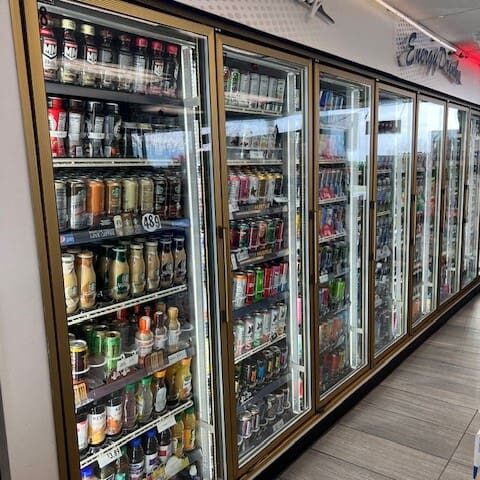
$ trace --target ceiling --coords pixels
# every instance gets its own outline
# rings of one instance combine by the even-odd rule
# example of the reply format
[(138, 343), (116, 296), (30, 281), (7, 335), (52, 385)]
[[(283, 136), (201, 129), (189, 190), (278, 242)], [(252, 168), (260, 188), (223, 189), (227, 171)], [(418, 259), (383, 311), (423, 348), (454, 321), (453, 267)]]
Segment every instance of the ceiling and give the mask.
[(386, 0), (386, 2), (406, 14), (438, 35), (461, 48), (464, 53), (473, 52), (480, 53), (480, 45), (475, 42), (474, 35), (478, 33), (478, 41), (480, 44), (480, 0)]

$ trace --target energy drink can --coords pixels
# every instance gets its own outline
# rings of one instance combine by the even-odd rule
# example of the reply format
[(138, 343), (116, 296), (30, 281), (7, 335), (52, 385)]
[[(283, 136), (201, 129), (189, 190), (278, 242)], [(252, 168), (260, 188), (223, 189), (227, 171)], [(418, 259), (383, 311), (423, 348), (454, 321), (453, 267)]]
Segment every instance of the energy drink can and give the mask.
[(86, 227), (86, 195), (87, 195), (85, 182), (80, 179), (75, 179), (68, 182), (69, 196), (69, 211), (68, 213), (70, 221), (70, 229), (75, 230), (79, 230)]
[(268, 96), (269, 76), (267, 75), (260, 75), (260, 79), (259, 94), (258, 93), (259, 99), (258, 106), (257, 108), (264, 110), (268, 101)]
[(249, 252), (255, 252), (258, 250), (259, 246), (259, 224), (255, 221), (251, 221), (249, 225), (248, 247)]
[(239, 272), (233, 275), (233, 285), (232, 292), (233, 304), (235, 308), (239, 308), (243, 306), (245, 302), (245, 297), (246, 285), (247, 275), (243, 272)]
[(246, 275), (247, 273), (246, 295), (245, 303), (248, 305), (252, 304), (254, 302), (255, 288), (255, 271), (253, 270), (247, 270)]
[(240, 83), (240, 71), (233, 67), (230, 71), (229, 89), (225, 93), (226, 103), (232, 105), (238, 105), (238, 95)]
[(241, 222), (238, 226), (239, 232), (238, 249), (242, 250), (248, 248), (249, 246), (250, 229), (250, 225), (249, 224), (245, 222)]
[(263, 298), (264, 290), (263, 286), (264, 272), (262, 268), (260, 267), (256, 267), (255, 270), (255, 291), (254, 300), (257, 301), (261, 300)]
[(248, 351), (252, 350), (253, 347), (254, 329), (255, 328), (254, 319), (252, 316), (249, 315), (244, 317), (244, 331), (245, 329), (244, 338), (244, 351)]
[(245, 329), (245, 324), (241, 321), (237, 321), (234, 326), (234, 356), (236, 357), (240, 356), (243, 352), (244, 347)]
[(243, 439), (250, 438), (252, 434), (252, 416), (249, 411), (245, 411), (239, 414), (238, 421), (238, 433)]
[(258, 107), (258, 99), (260, 83), (260, 75), (256, 73), (251, 73), (250, 75), (249, 98), (249, 108), (253, 109), (257, 109)]
[(263, 315), (259, 312), (257, 312), (254, 316), (254, 324), (253, 343), (253, 347), (255, 348), (261, 345), (263, 337), (262, 335), (263, 331)]
[(57, 217), (59, 229), (60, 232), (67, 230), (69, 225), (68, 211), (68, 207), (67, 186), (65, 181), (59, 180), (55, 180), (55, 190), (57, 213)]
[(249, 98), (250, 78), (250, 74), (247, 72), (241, 72), (240, 77), (239, 84), (238, 101), (238, 105), (242, 107), (248, 107)]

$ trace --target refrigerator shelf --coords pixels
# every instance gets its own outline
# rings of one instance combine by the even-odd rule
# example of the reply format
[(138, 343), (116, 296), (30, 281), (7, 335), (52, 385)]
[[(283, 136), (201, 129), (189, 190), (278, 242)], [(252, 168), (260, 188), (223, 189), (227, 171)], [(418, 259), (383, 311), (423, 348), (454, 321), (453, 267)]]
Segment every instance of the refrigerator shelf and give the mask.
[(255, 165), (259, 166), (266, 165), (283, 165), (283, 159), (227, 159), (227, 166), (250, 166)]
[(380, 174), (384, 175), (382, 174), (391, 174), (392, 172), (392, 170), (390, 169), (378, 169), (376, 173), (380, 175)]
[(259, 352), (266, 348), (267, 348), (273, 345), (286, 338), (286, 334), (282, 334), (274, 339), (266, 342), (256, 347), (249, 351), (242, 354), (235, 358), (234, 363), (237, 364), (242, 361)]
[[(289, 254), (289, 249), (282, 249), (282, 250), (271, 252), (267, 250), (264, 254), (253, 256), (249, 256), (246, 258), (239, 258), (239, 253), (232, 253), (232, 268), (235, 270), (239, 268), (244, 267), (250, 265), (255, 265), (274, 260), (282, 258)], [(235, 262), (233, 262), (233, 258), (235, 258)]]
[(80, 468), (83, 468), (97, 461), (101, 457), (113, 451), (114, 449), (119, 448), (125, 445), (130, 441), (142, 435), (152, 428), (160, 428), (162, 431), (175, 424), (174, 416), (194, 405), (192, 400), (188, 401), (165, 414), (147, 423), (134, 431), (123, 436), (118, 440), (112, 442), (98, 451), (88, 456), (80, 461)]
[(275, 295), (263, 298), (259, 301), (234, 309), (233, 310), (234, 315), (237, 319), (242, 316), (248, 315), (259, 310), (263, 310), (276, 303), (280, 301), (285, 299), (285, 296), (290, 292), (286, 291), (278, 293)]
[(352, 302), (348, 301), (344, 303), (344, 304), (332, 311), (324, 312), (320, 311), (320, 317), (323, 319), (327, 319), (340, 313), (346, 310), (350, 307), (351, 303)]
[(319, 236), (318, 242), (319, 244), (326, 243), (330, 241), (345, 237), (346, 236), (346, 232), (341, 232), (343, 233), (340, 233), (332, 235), (325, 237)]
[(97, 88), (85, 87), (77, 85), (71, 85), (54, 82), (45, 81), (46, 94), (59, 95), (92, 99), (104, 101), (109, 101), (132, 104), (154, 105), (160, 107), (166, 107), (170, 109), (179, 108), (179, 112), (183, 113), (184, 109), (182, 100), (174, 98), (152, 95), (147, 95), (139, 93), (131, 93)]
[(63, 247), (78, 245), (98, 241), (113, 240), (140, 235), (144, 235), (157, 234), (166, 229), (185, 229), (190, 227), (190, 219), (160, 220), (160, 228), (153, 232), (149, 232), (144, 229), (141, 223), (141, 216), (136, 216), (132, 232), (127, 234), (118, 231), (115, 227), (114, 222), (110, 219), (105, 219), (110, 223), (106, 227), (64, 232), (60, 232), (60, 245)]
[(255, 109), (247, 107), (243, 107), (230, 105), (226, 105), (224, 110), (228, 113), (236, 113), (243, 114), (256, 115), (272, 117), (281, 117), (283, 113), (276, 112), (260, 109)]
[(336, 203), (346, 202), (348, 201), (348, 197), (346, 196), (341, 196), (337, 197), (328, 199), (323, 199), (319, 200), (318, 204), (320, 205), (324, 205)]
[(131, 298), (127, 300), (113, 304), (104, 306), (102, 307), (68, 316), (67, 321), (68, 326), (78, 324), (94, 318), (117, 312), (117, 311), (137, 305), (150, 302), (162, 298), (180, 293), (187, 290), (187, 285), (180, 285), (171, 288), (147, 294), (139, 297)]
[(183, 358), (192, 357), (195, 355), (195, 351), (194, 347), (188, 347), (164, 356), (164, 363), (159, 368), (151, 369), (141, 368), (122, 377), (112, 382), (93, 389), (88, 392), (88, 399), (80, 404), (75, 406), (76, 411), (78, 411), (92, 402), (103, 398), (123, 388), (128, 384), (140, 382), (139, 381), (143, 378), (152, 374), (158, 371), (164, 370), (177, 363)]
[(335, 124), (331, 124), (323, 122), (321, 122), (320, 125), (320, 129), (338, 130), (343, 131), (347, 131), (351, 129), (351, 126), (347, 125)]
[(133, 158), (122, 158), (118, 157), (114, 158), (82, 158), (60, 157), (56, 157), (52, 159), (53, 168), (70, 168), (93, 167), (136, 167), (141, 166), (167, 168), (171, 168), (180, 166), (184, 163), (182, 160), (166, 159), (155, 159)]
[(342, 165), (348, 162), (347, 158), (340, 157), (334, 158), (329, 158), (321, 156), (320, 155), (318, 163), (321, 165)]
[(379, 217), (384, 216), (391, 215), (391, 211), (389, 210), (385, 210), (383, 211), (377, 212), (376, 216)]
[(266, 395), (270, 394), (279, 388), (286, 383), (290, 382), (291, 378), (290, 374), (285, 374), (276, 379), (269, 383), (257, 391), (250, 397), (248, 399), (237, 405), (237, 414), (243, 411), (248, 409), (253, 403), (258, 403), (262, 401)]
[(234, 220), (247, 218), (251, 216), (271, 215), (283, 213), (288, 213), (288, 207), (284, 206), (276, 207), (258, 208), (253, 209), (249, 210), (241, 210), (233, 212), (230, 212), (230, 219), (234, 219)]
[(345, 269), (338, 273), (334, 273), (324, 274), (319, 276), (319, 283), (325, 283), (348, 274), (350, 273), (350, 269)]

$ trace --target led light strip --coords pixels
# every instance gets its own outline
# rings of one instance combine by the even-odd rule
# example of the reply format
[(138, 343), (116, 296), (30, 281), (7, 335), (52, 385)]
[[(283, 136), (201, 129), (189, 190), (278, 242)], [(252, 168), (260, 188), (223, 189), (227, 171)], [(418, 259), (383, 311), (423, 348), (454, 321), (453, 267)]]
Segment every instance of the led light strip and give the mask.
[(448, 50), (455, 52), (459, 49), (452, 44), (442, 39), (435, 35), (425, 27), (418, 23), (408, 16), (387, 3), (383, 0), (374, 0), (379, 4), (391, 12), (407, 22), (413, 26), (424, 34), (444, 47)]

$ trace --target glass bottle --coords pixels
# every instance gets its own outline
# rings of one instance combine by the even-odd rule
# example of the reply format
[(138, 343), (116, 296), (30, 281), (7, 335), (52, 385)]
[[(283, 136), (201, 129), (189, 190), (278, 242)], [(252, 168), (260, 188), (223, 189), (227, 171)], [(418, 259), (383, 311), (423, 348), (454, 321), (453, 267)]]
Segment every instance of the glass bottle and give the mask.
[(127, 385), (125, 391), (125, 395), (123, 407), (124, 411), (123, 418), (123, 430), (128, 433), (132, 431), (136, 428), (137, 418), (137, 408), (135, 394), (135, 389), (136, 385), (133, 383)]
[(135, 50), (133, 56), (133, 67), (134, 71), (133, 92), (135, 93), (145, 93), (146, 83), (146, 72), (148, 56), (147, 55), (148, 40), (143, 37), (136, 37), (135, 42)]
[(138, 362), (140, 366), (144, 365), (146, 356), (152, 352), (153, 346), (153, 334), (150, 329), (150, 325), (151, 319), (147, 316), (142, 316), (139, 320), (138, 325), (138, 329), (135, 335), (135, 343), (138, 355)]
[(165, 317), (166, 317), (165, 313), (161, 311), (157, 311), (154, 315), (154, 350), (158, 351), (159, 350), (165, 350), (167, 345), (168, 336), (168, 332), (167, 328), (165, 324)]
[(129, 284), (129, 266), (126, 257), (126, 247), (113, 247), (113, 260), (110, 267), (109, 276), (109, 287), (113, 299), (118, 300), (124, 300), (128, 297), (130, 285)]
[(114, 51), (112, 45), (112, 32), (108, 29), (104, 29), (100, 31), (101, 43), (98, 52), (98, 61), (101, 66), (100, 79), (100, 87), (106, 89), (114, 89), (114, 78), (112, 66), (115, 60), (114, 57)]
[(178, 52), (178, 48), (176, 45), (168, 44), (166, 48), (167, 55), (165, 59), (164, 66), (164, 94), (171, 97), (177, 97), (177, 86), (179, 66), (177, 56)]
[(76, 64), (78, 53), (78, 44), (75, 35), (76, 23), (70, 19), (64, 18), (61, 22), (61, 28), (63, 29), (62, 50), (62, 54), (60, 68), (60, 82), (66, 84), (73, 84), (77, 83), (77, 69)]
[(151, 292), (158, 290), (159, 283), (160, 279), (159, 274), (159, 268), (160, 266), (158, 254), (158, 241), (147, 241), (145, 244), (145, 249), (146, 279), (146, 283), (147, 291)]
[(173, 454), (178, 457), (182, 458), (184, 453), (183, 436), (184, 428), (184, 424), (181, 413), (175, 416), (176, 423), (173, 427)]
[(96, 298), (96, 277), (93, 265), (93, 252), (89, 251), (83, 251), (78, 256), (79, 261), (78, 276), (78, 283), (80, 292), (79, 299), (79, 305), (82, 310), (88, 310), (94, 307)]
[(167, 405), (169, 409), (173, 409), (178, 405), (179, 399), (179, 393), (176, 387), (176, 380), (175, 382), (177, 371), (177, 363), (168, 368), (166, 374), (167, 396)]
[(64, 289), (66, 308), (66, 314), (72, 314), (77, 310), (79, 302), (78, 289), (78, 282), (75, 270), (75, 259), (74, 255), (66, 253), (68, 254), (62, 254), (62, 266), (64, 285)]
[(158, 450), (158, 446), (157, 435), (156, 429), (150, 429), (146, 434), (144, 446), (145, 456), (145, 473), (148, 479), (150, 476), (158, 467), (159, 465)]
[(196, 418), (193, 405), (185, 410), (184, 420), (183, 443), (184, 449), (186, 452), (191, 451), (195, 449), (196, 433)]
[(160, 463), (165, 465), (172, 454), (172, 441), (171, 430), (172, 429), (168, 428), (159, 433), (159, 444), (158, 451)]
[(191, 398), (192, 394), (192, 387), (191, 383), (192, 377), (190, 369), (191, 362), (192, 358), (185, 358), (180, 361), (177, 371), (175, 380), (176, 384), (176, 389), (178, 392), (180, 402), (184, 402)]
[(151, 416), (153, 407), (153, 400), (151, 388), (151, 376), (143, 378), (138, 385), (136, 394), (136, 398), (138, 418), (139, 423), (143, 424), (148, 422)]
[(145, 263), (143, 253), (143, 245), (139, 244), (130, 244), (130, 257), (129, 264), (130, 272), (131, 290), (132, 296), (139, 296), (143, 294), (145, 290)]
[(160, 253), (159, 257), (160, 261), (160, 288), (163, 289), (169, 288), (173, 282), (173, 278), (174, 260), (172, 252), (172, 243), (171, 239), (167, 238), (162, 238), (160, 241)]
[(96, 67), (98, 59), (98, 49), (95, 42), (95, 29), (92, 25), (86, 24), (82, 24), (80, 27), (80, 32), (82, 33), (83, 37), (80, 44), (80, 59), (82, 63), (80, 74), (80, 85), (86, 87), (95, 87), (97, 83)]
[(187, 269), (186, 264), (186, 255), (184, 245), (185, 242), (183, 237), (178, 236), (173, 238), (174, 246), (174, 272), (173, 285), (180, 285), (185, 284), (186, 278)]
[(115, 465), (112, 463), (109, 464), (104, 466), (105, 467), (98, 468), (97, 475), (99, 480), (110, 480), (114, 479), (115, 471)]
[(133, 56), (131, 50), (131, 37), (126, 34), (122, 34), (119, 36), (120, 44), (118, 54), (118, 62), (119, 74), (117, 82), (117, 89), (121, 91), (130, 92), (132, 87), (132, 82), (131, 78), (133, 62)]
[(163, 91), (163, 79), (164, 61), (163, 52), (164, 48), (162, 42), (156, 40), (152, 40), (151, 45), (151, 51), (152, 49), (149, 71), (150, 76), (149, 81), (148, 93), (152, 95), (162, 95)]
[(166, 409), (167, 399), (167, 387), (165, 382), (166, 370), (162, 370), (154, 373), (153, 377), (152, 386), (152, 394), (154, 405), (154, 415), (159, 416), (164, 413)]
[(179, 339), (181, 331), (180, 324), (178, 320), (178, 307), (169, 307), (167, 312), (168, 318), (168, 349), (173, 352), (178, 350)]
[(129, 470), (129, 464), (127, 454), (127, 448), (122, 446), (121, 450), (122, 454), (115, 462), (115, 466), (116, 468), (114, 480), (128, 480)]
[(115, 158), (120, 156), (120, 140), (121, 136), (120, 131), (122, 120), (119, 114), (119, 105), (116, 103), (107, 103), (105, 104), (104, 139), (104, 155), (108, 158)]
[(137, 437), (129, 442), (127, 450), (127, 454), (129, 465), (129, 480), (143, 480), (145, 472), (144, 466), (145, 460), (144, 449), (143, 451), (142, 445), (141, 438)]

